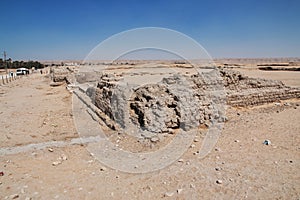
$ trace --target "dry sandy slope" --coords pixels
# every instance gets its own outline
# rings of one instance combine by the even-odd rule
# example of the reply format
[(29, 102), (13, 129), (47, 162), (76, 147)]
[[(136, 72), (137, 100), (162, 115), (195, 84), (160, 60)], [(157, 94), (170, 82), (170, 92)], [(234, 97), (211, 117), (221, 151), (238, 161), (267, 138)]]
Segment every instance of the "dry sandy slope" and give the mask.
[[(203, 137), (198, 135), (200, 141), (195, 143), (196, 147), (190, 149), (182, 156), (183, 162), (176, 162), (170, 166), (159, 171), (145, 174), (132, 174), (120, 172), (106, 167), (103, 172), (99, 169), (104, 166), (91, 156), (84, 146), (74, 145), (61, 148), (53, 148), (53, 153), (46, 150), (32, 150), (28, 152), (11, 155), (1, 155), (0, 160), (0, 171), (4, 171), (4, 176), (0, 176), (0, 199), (10, 198), (14, 194), (18, 194), (20, 199), (30, 198), (35, 199), (174, 199), (294, 199), (300, 198), (300, 146), (300, 120), (299, 106), (277, 106), (273, 104), (250, 109), (228, 109), (228, 120), (214, 151), (201, 160), (192, 154), (200, 148)], [(7, 86), (1, 86), (1, 112), (1, 147), (6, 147), (53, 140), (65, 140), (76, 135), (71, 114), (71, 101), (70, 94), (62, 87), (50, 88), (48, 80), (38, 75), (33, 75), (16, 81)], [(63, 154), (67, 156), (67, 160), (56, 166), (51, 165)], [(262, 144), (265, 139), (271, 139), (272, 145), (267, 146)], [(299, 104), (299, 100), (294, 100), (289, 102)], [(170, 193), (171, 197), (164, 197), (166, 192)], [(222, 180), (222, 184), (217, 184), (215, 180)]]

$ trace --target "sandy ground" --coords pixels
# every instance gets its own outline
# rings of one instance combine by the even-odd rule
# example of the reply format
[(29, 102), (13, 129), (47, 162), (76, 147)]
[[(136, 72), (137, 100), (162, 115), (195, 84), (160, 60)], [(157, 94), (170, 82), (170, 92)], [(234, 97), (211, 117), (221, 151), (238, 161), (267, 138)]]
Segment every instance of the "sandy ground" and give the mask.
[(300, 87), (300, 71), (268, 71), (258, 70), (254, 68), (246, 68), (248, 69), (242, 68), (237, 68), (236, 70), (250, 77), (259, 78), (270, 79), (282, 81), (285, 84), (292, 87)]
[[(62, 147), (56, 147), (40, 149), (29, 148), (29, 151), (13, 154), (0, 154), (0, 173), (0, 199), (300, 199), (300, 146), (300, 112), (299, 99), (297, 100), (289, 100), (287, 104), (277, 105), (273, 104), (245, 109), (237, 109), (229, 108), (227, 112), (228, 120), (220, 137), (214, 149), (209, 155), (202, 159), (193, 154), (201, 145), (203, 137), (197, 134), (198, 142), (194, 142), (195, 147), (189, 149), (178, 161), (167, 167), (158, 171), (142, 174), (133, 174), (121, 172), (105, 166), (96, 160), (87, 150), (84, 145), (66, 145)], [(34, 74), (0, 87), (1, 121), (0, 153), (6, 147), (23, 146), (29, 144), (53, 141), (60, 141), (67, 142), (78, 136), (73, 122), (71, 94), (63, 86), (57, 87), (49, 87), (49, 80), (45, 75)], [(53, 163), (61, 158), (60, 164), (53, 167)], [(271, 145), (262, 144), (267, 139), (271, 141)], [(289, 80), (289, 76), (280, 78)], [(218, 185), (217, 180), (223, 181)]]

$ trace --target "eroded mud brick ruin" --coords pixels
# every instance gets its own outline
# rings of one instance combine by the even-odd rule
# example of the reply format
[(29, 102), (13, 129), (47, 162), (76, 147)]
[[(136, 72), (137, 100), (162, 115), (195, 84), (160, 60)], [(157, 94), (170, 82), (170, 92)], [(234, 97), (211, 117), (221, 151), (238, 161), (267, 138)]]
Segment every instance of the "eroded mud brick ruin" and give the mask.
[[(137, 76), (143, 77), (148, 74), (132, 73), (93, 73), (89, 72), (76, 75), (77, 84), (79, 90), (74, 91), (80, 98), (84, 102), (90, 106), (105, 123), (110, 128), (115, 129), (127, 127), (131, 124), (137, 126), (143, 130), (155, 133), (171, 132), (172, 130), (180, 128), (186, 130), (203, 125), (208, 127), (212, 123), (224, 122), (226, 120), (225, 111), (225, 106), (242, 107), (254, 106), (294, 98), (300, 98), (300, 88), (289, 87), (278, 81), (247, 77), (236, 71), (227, 69), (220, 69), (216, 68), (208, 73), (184, 74), (166, 74), (159, 83), (151, 83), (140, 86), (134, 84), (130, 86), (123, 81), (126, 76), (132, 77)], [(70, 69), (52, 69), (52, 81), (60, 81), (64, 80), (71, 84), (74, 80), (74, 71)], [(129, 125), (127, 119), (131, 120)]]

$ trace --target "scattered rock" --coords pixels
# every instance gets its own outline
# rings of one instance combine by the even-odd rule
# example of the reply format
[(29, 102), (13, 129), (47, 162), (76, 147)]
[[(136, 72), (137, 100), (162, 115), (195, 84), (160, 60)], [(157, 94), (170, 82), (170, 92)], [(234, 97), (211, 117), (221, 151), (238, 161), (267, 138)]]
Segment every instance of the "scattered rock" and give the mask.
[(177, 189), (177, 194), (179, 194), (184, 190), (181, 188), (179, 189)]
[(234, 142), (239, 143), (240, 141), (239, 140), (235, 140)]
[(65, 161), (67, 160), (67, 156), (63, 154), (62, 154), (61, 158), (64, 162)]
[(55, 87), (60, 86), (64, 84), (64, 82), (51, 82), (50, 85), (51, 87)]
[(61, 161), (55, 161), (51, 164), (54, 166), (56, 166), (62, 163)]
[(108, 169), (106, 167), (102, 166), (100, 169), (100, 171), (106, 171)]
[(0, 176), (4, 176), (4, 172), (2, 171), (0, 171)]
[(167, 192), (163, 195), (166, 197), (172, 197), (174, 194), (174, 192)]
[(221, 180), (217, 180), (216, 183), (218, 184), (222, 184), (224, 182)]
[(177, 161), (183, 163), (185, 161), (182, 159), (180, 159)]
[(10, 196), (10, 199), (15, 199), (19, 198), (19, 194), (14, 194)]
[(195, 142), (199, 142), (199, 139), (195, 138), (194, 141)]
[(151, 142), (158, 142), (159, 140), (159, 138), (157, 137), (153, 137), (149, 140), (151, 140)]
[(55, 151), (51, 148), (48, 148), (49, 153), (50, 152), (51, 152)]
[(215, 169), (216, 171), (220, 171), (222, 169), (220, 167), (216, 167)]
[(271, 145), (271, 141), (270, 140), (266, 140), (262, 143), (266, 145)]

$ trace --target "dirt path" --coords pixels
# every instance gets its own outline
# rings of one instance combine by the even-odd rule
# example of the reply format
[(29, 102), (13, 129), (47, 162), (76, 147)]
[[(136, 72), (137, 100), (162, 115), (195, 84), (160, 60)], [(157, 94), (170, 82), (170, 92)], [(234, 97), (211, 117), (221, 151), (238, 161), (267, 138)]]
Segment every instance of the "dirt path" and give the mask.
[[(133, 174), (120, 172), (105, 166), (99, 162), (86, 150), (85, 145), (71, 144), (59, 147), (36, 149), (18, 154), (4, 155), (0, 157), (0, 172), (4, 173), (0, 178), (0, 199), (128, 199), (289, 199), (296, 199), (300, 197), (300, 147), (300, 123), (299, 100), (278, 106), (274, 104), (250, 109), (229, 109), (227, 114), (229, 119), (213, 152), (203, 159), (199, 159), (194, 153), (200, 148), (203, 138), (200, 134), (196, 136), (200, 139), (183, 155), (181, 160), (161, 170), (144, 174)], [(73, 125), (71, 107), (71, 96), (63, 86), (50, 88), (48, 79), (37, 74), (19, 80), (0, 88), (1, 120), (1, 147), (11, 147), (51, 141), (71, 141), (70, 138), (77, 137), (76, 131)], [(267, 139), (273, 144), (267, 146), (262, 143)], [(221, 184), (215, 182), (219, 179)]]
[(75, 131), (72, 119), (71, 100), (71, 94), (63, 87), (49, 87), (49, 79), (39, 74), (33, 74), (29, 76), (25, 76), (20, 79), (0, 87), (0, 100), (1, 104), (0, 119), (1, 117), (0, 125), (2, 128), (1, 132), (2, 136), (0, 139), (0, 147), (6, 147), (55, 140), (64, 140), (68, 138), (76, 137), (76, 131)]

